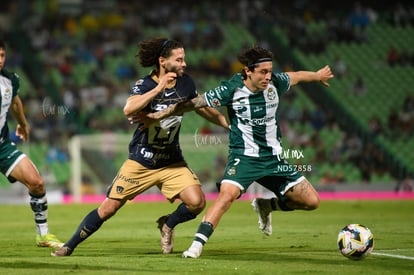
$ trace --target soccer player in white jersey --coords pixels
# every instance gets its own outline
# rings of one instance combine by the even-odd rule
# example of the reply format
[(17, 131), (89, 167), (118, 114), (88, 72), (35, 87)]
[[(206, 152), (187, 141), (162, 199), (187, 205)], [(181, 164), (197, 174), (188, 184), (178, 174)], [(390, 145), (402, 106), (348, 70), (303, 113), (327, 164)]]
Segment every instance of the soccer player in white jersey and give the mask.
[(43, 180), (33, 162), (23, 153), (17, 149), (14, 143), (10, 140), (8, 124), (8, 114), (10, 111), (17, 121), (16, 135), (24, 141), (28, 141), (30, 131), (28, 123), (24, 113), (22, 102), (18, 94), (20, 85), (18, 75), (8, 71), (4, 68), (6, 59), (6, 46), (5, 42), (0, 40), (0, 100), (1, 104), (0, 119), (0, 170), (12, 184), (17, 181), (25, 185), (29, 191), (31, 208), (34, 213), (34, 217), (37, 231), (36, 242), (37, 246), (60, 248), (63, 244), (54, 235), (49, 232), (47, 220), (48, 214), (48, 209), (45, 185)]
[(271, 211), (276, 210), (286, 211), (299, 210), (313, 210), (319, 207), (320, 200), (317, 192), (304, 176), (285, 160), (281, 158), (282, 149), (280, 141), (281, 136), (277, 114), (277, 110), (280, 98), (292, 86), (302, 82), (320, 81), (325, 87), (330, 85), (326, 82), (334, 77), (328, 65), (315, 72), (309, 71), (302, 71), (278, 73), (273, 73), (273, 53), (266, 49), (255, 46), (242, 51), (238, 56), (239, 61), (244, 65), (242, 72), (235, 75), (228, 81), (224, 81), (217, 87), (191, 100), (170, 106), (164, 110), (141, 117), (141, 121), (152, 119), (161, 119), (184, 111), (188, 111), (207, 106), (213, 107), (226, 106), (231, 126), (229, 137), (229, 152), (228, 163), (221, 181), (218, 185), (220, 194), (208, 209), (195, 235), (194, 240), (190, 248), (183, 253), (183, 257), (198, 258), (201, 254), (203, 247), (210, 237), (225, 212), (230, 208), (231, 204), (243, 194), (248, 188), (255, 181), (273, 192), (276, 197), (269, 199), (258, 198), (251, 202), (259, 217), (260, 229), (267, 235), (271, 235)]

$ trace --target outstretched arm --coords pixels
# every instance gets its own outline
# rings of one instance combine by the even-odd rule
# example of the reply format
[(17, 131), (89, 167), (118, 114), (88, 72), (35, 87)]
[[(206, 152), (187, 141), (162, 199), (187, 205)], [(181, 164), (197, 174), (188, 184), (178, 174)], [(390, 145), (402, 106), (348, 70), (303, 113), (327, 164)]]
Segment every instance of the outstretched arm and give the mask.
[(200, 95), (190, 100), (170, 105), (167, 108), (154, 113), (143, 112), (139, 112), (132, 115), (128, 117), (130, 124), (141, 123), (140, 129), (143, 130), (147, 128), (156, 121), (158, 121), (171, 116), (180, 115), (185, 112), (196, 110), (197, 113), (202, 116), (209, 121), (214, 123), (227, 129), (229, 128), (226, 118), (219, 111), (207, 106), (207, 103), (205, 99), (204, 95)]
[(195, 110), (197, 113), (198, 114), (207, 120), (213, 123), (226, 129), (229, 129), (229, 126), (225, 116), (220, 112), (216, 109), (211, 107), (203, 107), (205, 108), (200, 108)]
[(326, 66), (322, 68), (315, 72), (311, 71), (305, 71), (287, 72), (290, 78), (290, 85), (292, 86), (297, 84), (300, 82), (310, 82), (317, 81), (321, 82), (324, 86), (329, 87), (329, 83), (327, 81), (335, 76), (333, 74), (328, 64)]
[(152, 119), (159, 120), (171, 116), (178, 115), (184, 112), (188, 112), (191, 111), (208, 106), (205, 98), (204, 95), (200, 95), (188, 101), (178, 103), (176, 104), (169, 105), (167, 108), (157, 112), (153, 113), (149, 113), (147, 116)]

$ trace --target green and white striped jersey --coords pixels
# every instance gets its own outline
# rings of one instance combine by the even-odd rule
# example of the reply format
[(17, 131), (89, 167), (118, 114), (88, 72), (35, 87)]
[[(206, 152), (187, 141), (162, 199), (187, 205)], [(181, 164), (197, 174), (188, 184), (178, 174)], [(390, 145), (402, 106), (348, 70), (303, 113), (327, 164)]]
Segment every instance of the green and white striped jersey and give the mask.
[(9, 139), (9, 131), (7, 123), (8, 112), (10, 107), (12, 103), (13, 98), (17, 95), (19, 88), (19, 78), (17, 74), (8, 71), (4, 69), (0, 71), (0, 107), (1, 105), (0, 114), (0, 144), (5, 140)]
[(231, 127), (229, 138), (229, 143), (230, 153), (240, 154), (253, 157), (259, 157), (277, 155), (282, 154), (282, 149), (280, 141), (281, 135), (278, 121), (277, 110), (280, 96), (290, 89), (290, 77), (285, 73), (273, 73), (271, 82), (264, 91), (253, 93), (244, 85), (241, 75), (239, 74), (234, 75), (230, 80), (221, 82), (221, 85), (206, 92), (204, 95), (207, 102), (210, 107), (226, 106)]

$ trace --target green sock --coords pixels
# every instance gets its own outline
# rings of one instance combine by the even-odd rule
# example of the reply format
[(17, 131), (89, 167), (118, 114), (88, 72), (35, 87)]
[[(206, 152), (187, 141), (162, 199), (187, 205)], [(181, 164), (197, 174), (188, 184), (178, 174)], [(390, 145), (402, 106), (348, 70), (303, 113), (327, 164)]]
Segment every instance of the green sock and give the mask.
[(48, 226), (47, 222), (48, 214), (48, 207), (46, 194), (38, 195), (36, 195), (29, 193), (30, 197), (30, 205), (32, 210), (34, 214), (37, 233), (42, 236), (47, 234), (48, 232)]
[(207, 242), (209, 238), (212, 234), (214, 230), (213, 227), (213, 225), (209, 222), (202, 222), (200, 224), (196, 234), (195, 233), (194, 241), (200, 242), (203, 245)]

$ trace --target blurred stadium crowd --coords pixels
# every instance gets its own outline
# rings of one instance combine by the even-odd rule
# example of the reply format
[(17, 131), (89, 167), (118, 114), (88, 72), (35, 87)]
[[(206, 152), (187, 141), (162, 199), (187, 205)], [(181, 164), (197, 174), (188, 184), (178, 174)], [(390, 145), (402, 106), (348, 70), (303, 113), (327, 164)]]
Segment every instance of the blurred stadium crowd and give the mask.
[[(376, 1), (346, 1), (342, 2), (297, 0), (284, 3), (266, 0), (218, 1), (136, 1), (110, 0), (94, 1), (34, 0), (28, 4), (24, 1), (2, 1), (2, 5), (8, 8), (0, 10), (0, 33), (8, 43), (7, 56), (7, 69), (17, 71), (22, 77), (22, 95), (32, 130), (32, 142), (47, 145), (43, 152), (46, 163), (68, 162), (67, 142), (71, 136), (82, 133), (131, 132), (131, 128), (121, 111), (133, 82), (148, 72), (138, 66), (136, 56), (138, 41), (151, 36), (166, 36), (183, 41), (186, 48), (188, 72), (194, 77), (201, 93), (241, 69), (235, 58), (237, 51), (247, 44), (257, 43), (272, 49), (275, 42), (269, 32), (270, 26), (291, 51), (308, 60), (313, 58), (331, 65), (340, 83), (345, 82), (348, 97), (361, 97), (374, 91), (365, 73), (342, 54), (340, 49), (351, 49), (357, 45), (369, 45), (371, 29), (375, 30), (375, 25), (393, 30), (412, 30), (414, 26), (414, 6), (408, 1), (380, 3)], [(290, 147), (303, 149), (308, 158), (305, 162), (318, 164), (314, 176), (317, 183), (330, 185), (346, 182), (404, 182), (410, 184), (413, 166), (396, 175), (385, 160), (390, 157), (372, 141), (371, 137), (380, 136), (393, 141), (405, 136), (404, 144), (414, 132), (414, 89), (399, 94), (398, 105), (383, 111), (379, 117), (374, 111), (360, 120), (372, 136), (368, 139), (342, 127), (332, 109), (309, 98), (300, 89), (286, 96), (279, 107), (286, 144)], [(375, 56), (375, 64), (406, 71), (413, 79), (414, 49), (396, 44), (385, 48), (382, 56)], [(275, 60), (276, 70), (302, 69), (313, 70), (325, 64), (315, 63), (312, 68), (305, 63), (301, 69), (281, 60)], [(384, 98), (378, 98), (376, 105), (368, 99), (368, 105), (361, 108), (378, 108), (382, 105)], [(394, 89), (399, 89), (398, 82), (406, 82), (408, 78), (396, 79)], [(412, 154), (413, 147), (406, 147), (406, 155)], [(331, 44), (337, 46), (337, 50), (329, 53)], [(191, 134), (191, 130), (183, 129), (183, 133)], [(218, 130), (209, 124), (213, 133)]]

